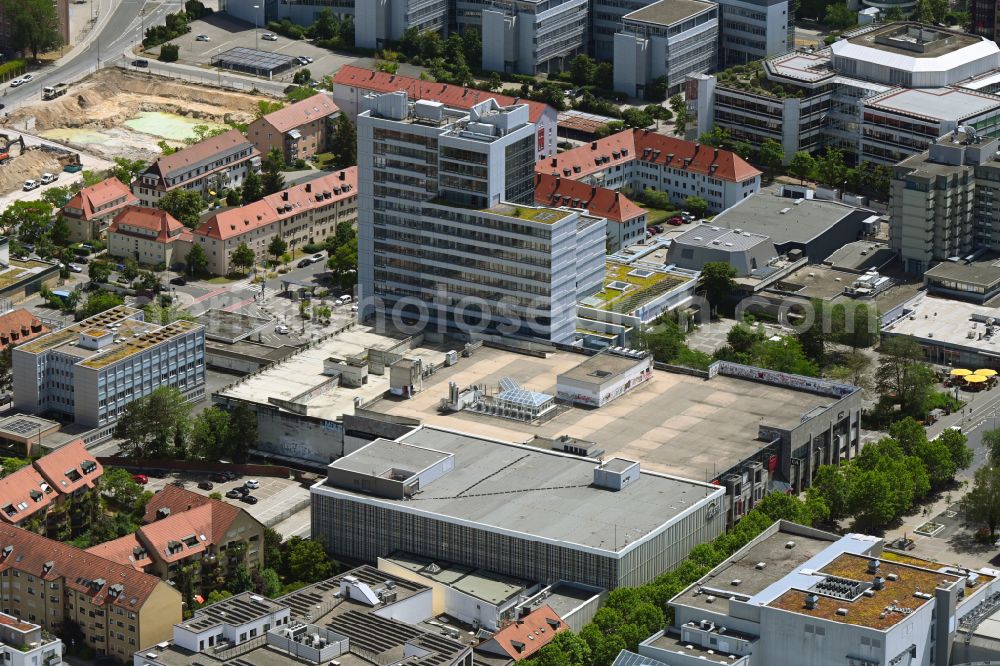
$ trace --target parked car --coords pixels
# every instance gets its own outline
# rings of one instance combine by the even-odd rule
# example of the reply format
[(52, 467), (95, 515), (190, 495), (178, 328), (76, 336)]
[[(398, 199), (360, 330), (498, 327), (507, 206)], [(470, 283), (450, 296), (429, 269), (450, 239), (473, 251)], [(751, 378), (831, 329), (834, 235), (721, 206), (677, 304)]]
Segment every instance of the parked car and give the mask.
[(210, 477), (211, 481), (219, 483), (223, 483), (229, 480), (228, 479), (225, 474), (217, 472), (218, 473), (213, 473)]
[(259, 489), (260, 485), (259, 481), (254, 479), (250, 479), (245, 482), (244, 486), (249, 489)]
[(289, 332), (289, 327), (283, 324), (279, 324), (274, 329), (275, 333), (281, 335), (287, 335)]
[(252, 505), (258, 504), (258, 499), (250, 494), (247, 494), (240, 498), (240, 501)]
[(170, 485), (180, 488), (184, 488), (186, 486), (186, 482), (180, 479), (177, 479), (172, 481)]
[(146, 485), (148, 482), (148, 477), (143, 474), (136, 474), (132, 476), (134, 482), (140, 485)]
[(209, 481), (202, 481), (198, 483), (198, 489), (208, 490), (212, 490), (214, 487), (213, 483)]
[(145, 59), (137, 59), (132, 61), (132, 66), (142, 68), (149, 68), (149, 61)]
[(261, 39), (267, 41), (271, 41), (275, 42), (279, 40), (276, 34), (270, 33), (265, 33), (261, 35)]
[(210, 41), (210, 37), (208, 35), (204, 34), (200, 34), (196, 36), (196, 41), (202, 42), (206, 42)]
[(310, 258), (308, 257), (301, 260), (297, 263), (297, 267), (299, 268), (303, 268), (308, 266), (312, 264), (313, 262), (314, 261)]
[(23, 187), (23, 191), (30, 191), (36, 189), (40, 186), (38, 181), (31, 179), (24, 181)]
[(21, 86), (21, 85), (26, 82), (21, 78), (16, 78), (10, 82), (10, 87), (15, 88)]
[(674, 217), (667, 220), (667, 224), (674, 226), (681, 226), (684, 222), (683, 218), (677, 216)]
[(70, 272), (77, 273), (83, 273), (83, 268), (81, 265), (74, 263), (70, 263), (67, 267)]
[(58, 178), (58, 174), (48, 173), (43, 173), (41, 180), (41, 184), (46, 185), (44, 184), (49, 184), (55, 182)]
[(302, 56), (299, 56), (295, 58), (296, 62), (300, 65), (305, 65), (309, 63), (309, 61), (306, 57)]
[(241, 475), (235, 472), (231, 471), (225, 471), (223, 473), (227, 480), (231, 481), (238, 479)]
[(238, 489), (235, 488), (228, 491), (224, 496), (231, 499), (239, 499), (243, 497), (243, 493)]
[(27, 83), (33, 80), (33, 75), (31, 74), (25, 74), (21, 79), (23, 83)]
[(187, 283), (186, 279), (180, 276), (170, 279), (170, 284), (181, 286), (185, 286)]
[(323, 253), (316, 253), (310, 257), (312, 263), (317, 263), (323, 261), (324, 257)]

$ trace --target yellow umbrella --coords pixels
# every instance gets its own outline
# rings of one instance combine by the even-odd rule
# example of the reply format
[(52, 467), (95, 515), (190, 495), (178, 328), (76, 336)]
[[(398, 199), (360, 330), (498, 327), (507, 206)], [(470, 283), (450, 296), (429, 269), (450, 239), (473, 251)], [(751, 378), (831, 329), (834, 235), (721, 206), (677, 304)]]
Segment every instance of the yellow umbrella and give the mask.
[(962, 368), (955, 368), (950, 371), (950, 376), (963, 377), (968, 376), (973, 374), (971, 370), (966, 369)]
[(974, 374), (979, 376), (988, 377), (986, 378), (992, 377), (997, 375), (997, 371), (990, 369), (977, 369)]
[(974, 375), (969, 375), (964, 378), (967, 383), (982, 383), (987, 381), (986, 377), (980, 375), (972, 374)]

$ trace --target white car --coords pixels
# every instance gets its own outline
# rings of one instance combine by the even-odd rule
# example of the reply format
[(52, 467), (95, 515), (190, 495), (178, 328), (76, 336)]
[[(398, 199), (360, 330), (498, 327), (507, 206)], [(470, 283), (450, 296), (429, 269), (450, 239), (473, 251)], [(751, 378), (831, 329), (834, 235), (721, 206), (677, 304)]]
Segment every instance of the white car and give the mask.
[(252, 490), (261, 488), (259, 481), (251, 479), (245, 482), (245, 487)]
[(13, 80), (12, 80), (10, 84), (10, 87), (15, 88), (21, 86), (24, 82), (25, 84), (25, 80), (21, 78), (17, 78)]
[(58, 174), (48, 173), (44, 173), (41, 177), (41, 184), (44, 185), (49, 184), (55, 182), (58, 178)]
[(21, 79), (23, 83), (27, 83), (33, 80), (33, 75), (31, 74), (25, 74)]
[(285, 335), (289, 334), (289, 326), (282, 324), (276, 326), (274, 330), (276, 334)]
[(324, 255), (321, 253), (316, 253), (310, 257), (312, 263), (315, 263), (320, 262), (324, 259)]
[(206, 42), (210, 41), (210, 37), (204, 34), (200, 34), (196, 36), (196, 41), (202, 42)]
[(272, 33), (265, 33), (261, 35), (261, 39), (265, 40), (266, 41), (278, 41), (278, 36)]
[(24, 182), (23, 187), (23, 191), (30, 191), (35, 189), (39, 187), (39, 182), (34, 180), (30, 179)]
[(70, 272), (77, 273), (83, 273), (83, 268), (79, 265), (74, 263), (70, 263), (67, 267)]

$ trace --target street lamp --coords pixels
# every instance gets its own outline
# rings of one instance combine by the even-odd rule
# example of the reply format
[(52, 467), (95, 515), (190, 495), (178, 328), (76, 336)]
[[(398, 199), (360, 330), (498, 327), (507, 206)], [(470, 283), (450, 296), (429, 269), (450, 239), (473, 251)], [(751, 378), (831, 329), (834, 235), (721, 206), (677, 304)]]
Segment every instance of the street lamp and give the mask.
[(259, 50), (259, 12), (261, 5), (252, 5), (255, 10), (255, 50)]

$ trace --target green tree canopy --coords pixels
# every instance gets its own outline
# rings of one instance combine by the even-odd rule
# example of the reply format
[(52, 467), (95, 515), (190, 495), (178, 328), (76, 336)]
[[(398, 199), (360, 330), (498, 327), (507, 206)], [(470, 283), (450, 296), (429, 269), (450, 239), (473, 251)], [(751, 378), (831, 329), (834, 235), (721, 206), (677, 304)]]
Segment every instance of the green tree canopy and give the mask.
[(995, 536), (1000, 522), (1000, 467), (990, 465), (982, 467), (976, 471), (972, 488), (960, 501), (960, 508), (964, 517), (968, 522), (986, 527), (989, 531), (991, 538)]
[(256, 260), (256, 256), (253, 250), (244, 241), (231, 252), (230, 261), (234, 268), (243, 270), (244, 272), (252, 267)]
[(0, 4), (11, 27), (10, 33), (14, 48), (19, 51), (31, 53), (33, 59), (37, 59), (39, 53), (59, 47), (63, 42), (59, 28), (59, 19), (53, 3), (48, 0), (2, 0)]
[(188, 228), (195, 228), (199, 225), (200, 216), (206, 205), (204, 200), (198, 192), (184, 188), (175, 188), (162, 196), (157, 203), (157, 207), (168, 213)]
[(183, 440), (188, 430), (190, 407), (178, 389), (166, 385), (153, 390), (149, 395), (134, 400), (127, 405), (115, 429), (115, 436), (123, 440), (121, 447), (122, 455), (131, 458), (163, 458), (171, 455), (171, 445)]
[(197, 243), (193, 243), (185, 259), (185, 270), (187, 274), (192, 276), (202, 274), (207, 268), (209, 260), (207, 254), (201, 244)]

